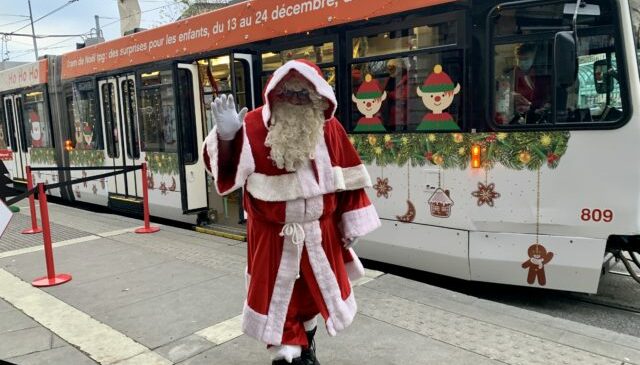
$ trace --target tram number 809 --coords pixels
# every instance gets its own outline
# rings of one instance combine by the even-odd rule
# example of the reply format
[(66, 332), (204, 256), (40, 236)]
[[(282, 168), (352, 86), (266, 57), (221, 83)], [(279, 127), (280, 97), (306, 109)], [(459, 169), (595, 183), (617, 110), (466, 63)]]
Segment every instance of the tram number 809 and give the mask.
[(604, 210), (598, 209), (590, 209), (586, 208), (581, 211), (581, 221), (607, 222), (611, 222), (613, 219), (613, 214), (612, 210), (608, 209)]

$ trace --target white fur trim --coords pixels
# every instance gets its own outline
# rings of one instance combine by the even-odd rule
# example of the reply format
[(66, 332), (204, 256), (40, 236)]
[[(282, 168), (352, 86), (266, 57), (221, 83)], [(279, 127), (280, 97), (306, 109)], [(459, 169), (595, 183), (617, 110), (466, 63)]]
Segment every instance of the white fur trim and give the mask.
[(363, 266), (361, 262), (355, 252), (351, 247), (349, 250), (352, 257), (353, 261), (346, 263), (345, 267), (349, 278), (351, 282), (353, 282), (361, 278), (365, 275), (365, 271)]
[(266, 326), (267, 320), (267, 316), (259, 313), (250, 308), (247, 302), (245, 300), (243, 310), (242, 327), (242, 331), (246, 334), (256, 339), (263, 341), (264, 333)]
[(343, 231), (345, 237), (350, 238), (361, 237), (380, 227), (381, 223), (374, 206), (371, 204), (368, 206), (343, 213), (341, 222)]
[(366, 167), (362, 164), (356, 166), (347, 168), (342, 168), (337, 166), (333, 167), (333, 173), (336, 190), (341, 191), (372, 187), (372, 183)]
[(247, 178), (247, 191), (254, 197), (260, 200), (269, 202), (280, 201), (288, 201), (304, 197), (303, 191), (299, 183), (295, 173), (290, 173), (281, 175), (271, 176), (255, 172)]
[(268, 349), (271, 352), (272, 360), (276, 360), (285, 359), (287, 362), (292, 363), (293, 359), (301, 356), (301, 350), (302, 350), (301, 346), (293, 345), (282, 345), (280, 346), (274, 346)]
[[(357, 311), (355, 300), (352, 292), (347, 300), (342, 299), (341, 292), (335, 275), (332, 269), (322, 246), (321, 240), (309, 240), (306, 244), (308, 254), (311, 266), (329, 313), (329, 317), (326, 323), (328, 333), (333, 336), (350, 325)], [(320, 227), (319, 222), (305, 223), (305, 231), (316, 232), (321, 237)]]
[(299, 268), (297, 248), (291, 241), (291, 237), (285, 235), (283, 245), (283, 250), (273, 291), (271, 297), (266, 325), (262, 340), (266, 343), (274, 345), (280, 345), (282, 340), (285, 320)]
[(310, 320), (306, 321), (303, 323), (305, 330), (306, 331), (310, 331), (317, 327), (317, 317), (315, 317)]
[(277, 85), (290, 71), (294, 70), (298, 72), (315, 86), (316, 90), (319, 94), (327, 99), (332, 103), (333, 107), (331, 114), (333, 116), (337, 108), (337, 103), (333, 89), (331, 87), (325, 79), (320, 76), (316, 70), (311, 66), (299, 61), (293, 60), (286, 63), (275, 71), (265, 90), (265, 103), (262, 109), (262, 116), (265, 127), (267, 127), (271, 116), (271, 112), (269, 100), (269, 95)]
[(255, 164), (246, 132), (246, 128), (242, 128), (243, 140), (242, 149), (240, 152), (240, 157), (233, 186), (225, 191), (220, 191), (217, 182), (219, 176), (218, 171), (218, 143), (217, 126), (215, 126), (206, 138), (204, 142), (207, 154), (209, 158), (210, 166), (207, 167), (207, 171), (212, 175), (215, 181), (216, 192), (221, 195), (226, 195), (243, 186), (248, 176), (252, 174), (255, 169)]

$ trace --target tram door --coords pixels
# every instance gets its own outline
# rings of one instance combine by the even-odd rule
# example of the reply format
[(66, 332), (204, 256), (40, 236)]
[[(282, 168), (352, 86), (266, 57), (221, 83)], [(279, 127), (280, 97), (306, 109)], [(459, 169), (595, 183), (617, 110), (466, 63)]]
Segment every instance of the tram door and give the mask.
[(6, 121), (8, 126), (9, 142), (13, 157), (13, 162), (5, 162), (5, 165), (12, 174), (13, 180), (26, 181), (26, 165), (28, 164), (27, 155), (28, 154), (27, 141), (24, 129), (22, 97), (19, 95), (12, 95), (4, 97), (4, 110)]
[(178, 123), (180, 130), (180, 158), (181, 178), (185, 180), (180, 184), (187, 187), (182, 189), (182, 206), (184, 213), (207, 208), (207, 194), (206, 173), (202, 159), (201, 154), (204, 137), (204, 121), (199, 103), (201, 99), (201, 94), (199, 85), (198, 66), (191, 64), (177, 64), (178, 98), (177, 103), (179, 107), (180, 116)]
[[(134, 74), (115, 76), (98, 81), (100, 102), (100, 108), (103, 124), (104, 145), (106, 146), (105, 166), (132, 166), (141, 164), (136, 92)], [(120, 174), (110, 178), (108, 188), (110, 194), (129, 197), (142, 197), (142, 183), (139, 170), (124, 174)]]
[[(238, 110), (246, 106), (250, 110), (255, 107), (254, 92), (253, 67), (255, 56), (251, 54), (239, 53), (234, 53), (227, 55), (205, 59), (198, 61), (202, 89), (206, 123), (206, 135), (213, 127), (210, 106), (211, 102), (223, 94), (234, 95)], [(221, 197), (217, 194), (213, 180), (208, 178), (208, 199), (211, 219), (213, 223), (227, 227), (243, 228), (245, 218), (242, 203), (242, 192), (240, 191)]]

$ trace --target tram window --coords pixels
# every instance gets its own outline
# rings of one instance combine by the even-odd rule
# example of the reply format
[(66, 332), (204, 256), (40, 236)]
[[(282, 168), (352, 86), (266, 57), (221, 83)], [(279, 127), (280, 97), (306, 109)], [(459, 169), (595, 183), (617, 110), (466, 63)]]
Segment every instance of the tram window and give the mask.
[(127, 153), (128, 157), (132, 159), (136, 159), (140, 157), (139, 138), (137, 115), (137, 102), (135, 96), (135, 85), (134, 81), (130, 79), (121, 81), (122, 99), (122, 104), (125, 126), (128, 138), (127, 143), (128, 144)]
[(198, 157), (196, 134), (196, 125), (194, 105), (193, 84), (191, 72), (188, 70), (178, 69), (178, 80), (180, 111), (182, 145), (181, 155), (185, 164), (190, 164), (196, 162)]
[(9, 130), (7, 127), (7, 123), (5, 115), (4, 107), (2, 103), (0, 103), (0, 150), (5, 150), (9, 148)]
[(317, 64), (325, 64), (334, 62), (334, 46), (332, 42), (328, 42), (317, 45), (313, 45), (289, 49), (282, 50), (278, 52), (268, 52), (262, 53), (262, 68), (264, 72), (270, 72), (274, 71), (288, 61), (296, 59), (306, 59)]
[(116, 158), (119, 157), (119, 149), (117, 148), (118, 138), (118, 133), (115, 112), (116, 114), (115, 103), (117, 102), (115, 99), (115, 91), (112, 83), (108, 82), (101, 85), (103, 117), (105, 131), (107, 155), (112, 158)]
[(20, 132), (20, 144), (22, 152), (28, 152), (28, 148), (31, 135), (27, 136), (27, 130), (31, 130), (24, 125), (29, 122), (25, 121), (24, 114), (22, 113), (23, 109), (23, 103), (21, 98), (16, 98), (17, 121)]
[(403, 52), (420, 50), (438, 46), (455, 45), (457, 42), (457, 25), (455, 21), (451, 21), (426, 26), (421, 26), (385, 32), (369, 36), (356, 37), (352, 39), (353, 58), (355, 59)]
[(435, 131), (454, 131), (462, 129), (462, 94), (460, 85), (463, 78), (462, 67), (462, 51), (453, 50), (437, 53), (425, 53), (399, 58), (390, 58), (361, 63), (351, 64), (351, 116), (348, 127), (349, 132), (364, 132), (368, 133), (402, 131), (430, 132)]
[(45, 107), (44, 92), (41, 90), (35, 90), (24, 94), (23, 95), (24, 102), (23, 119), (26, 139), (28, 147), (33, 147), (37, 148), (42, 147), (52, 147), (52, 137), (49, 119)]
[(97, 123), (96, 114), (96, 102), (97, 98), (95, 86), (93, 81), (89, 81), (73, 82), (71, 86), (65, 88), (65, 97), (67, 101), (67, 108), (70, 122), (72, 123), (72, 134), (75, 141), (75, 148), (87, 150), (103, 150), (103, 144), (102, 129), (100, 123)]
[(13, 152), (18, 152), (16, 137), (15, 123), (13, 111), (13, 103), (11, 99), (7, 99), (5, 102), (5, 111), (7, 118), (8, 128), (10, 141), (10, 145)]
[(172, 78), (172, 72), (168, 70), (141, 73), (140, 77), (141, 79), (140, 102), (140, 112), (141, 120), (140, 127), (141, 143), (143, 151), (164, 152), (177, 152), (177, 137), (174, 92)]
[(554, 39), (556, 32), (571, 30), (574, 12), (566, 10), (564, 0), (537, 6), (525, 6), (495, 10), (493, 18), (494, 51), (493, 80), (493, 122), (500, 127), (511, 128), (525, 127), (542, 128), (553, 125), (561, 125), (569, 128), (573, 125), (585, 126), (594, 122), (611, 124), (620, 121), (624, 115), (626, 102), (621, 93), (618, 71), (623, 69), (616, 54), (617, 42), (615, 28), (616, 11), (609, 0), (590, 0), (587, 5), (599, 8), (599, 14), (578, 15), (578, 36), (577, 53), (578, 77), (573, 85), (562, 87), (554, 85)]
[(230, 56), (223, 56), (200, 60), (199, 59), (198, 64), (200, 81), (203, 92), (203, 99), (207, 129), (210, 130), (213, 128), (213, 122), (211, 119), (210, 104), (215, 98), (222, 94), (229, 94), (232, 92), (230, 76), (231, 75), (230, 60)]

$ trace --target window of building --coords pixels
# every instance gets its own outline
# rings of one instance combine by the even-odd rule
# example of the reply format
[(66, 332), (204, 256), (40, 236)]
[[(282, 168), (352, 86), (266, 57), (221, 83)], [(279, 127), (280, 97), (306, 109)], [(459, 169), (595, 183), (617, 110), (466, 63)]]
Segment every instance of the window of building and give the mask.
[(74, 140), (76, 149), (95, 150), (103, 150), (103, 141), (101, 124), (97, 122), (96, 113), (96, 103), (97, 97), (95, 83), (91, 80), (85, 81), (75, 82), (65, 88), (65, 96), (67, 103), (67, 110), (72, 129), (72, 139)]
[(496, 9), (492, 15), (493, 43), (492, 91), (493, 95), (493, 122), (500, 127), (509, 128), (582, 127), (616, 123), (622, 120), (626, 110), (626, 101), (621, 92), (622, 64), (616, 54), (619, 42), (615, 25), (616, 11), (609, 0), (587, 1), (591, 9), (597, 8), (599, 13), (579, 14), (577, 20), (577, 78), (573, 84), (566, 86), (556, 85), (555, 77), (554, 40), (557, 32), (572, 30), (573, 10), (561, 2)]
[(160, 152), (177, 152), (177, 134), (173, 79), (173, 75), (171, 70), (145, 72), (140, 74), (141, 85), (140, 92), (140, 119), (141, 117), (140, 129), (141, 147), (143, 151)]
[(370, 34), (357, 35), (352, 38), (353, 50), (349, 67), (350, 75), (350, 119), (344, 122), (348, 131), (354, 133), (419, 132), (458, 131), (463, 128), (463, 53), (458, 44), (457, 36), (460, 32), (456, 20), (452, 20), (431, 25), (421, 25)]

